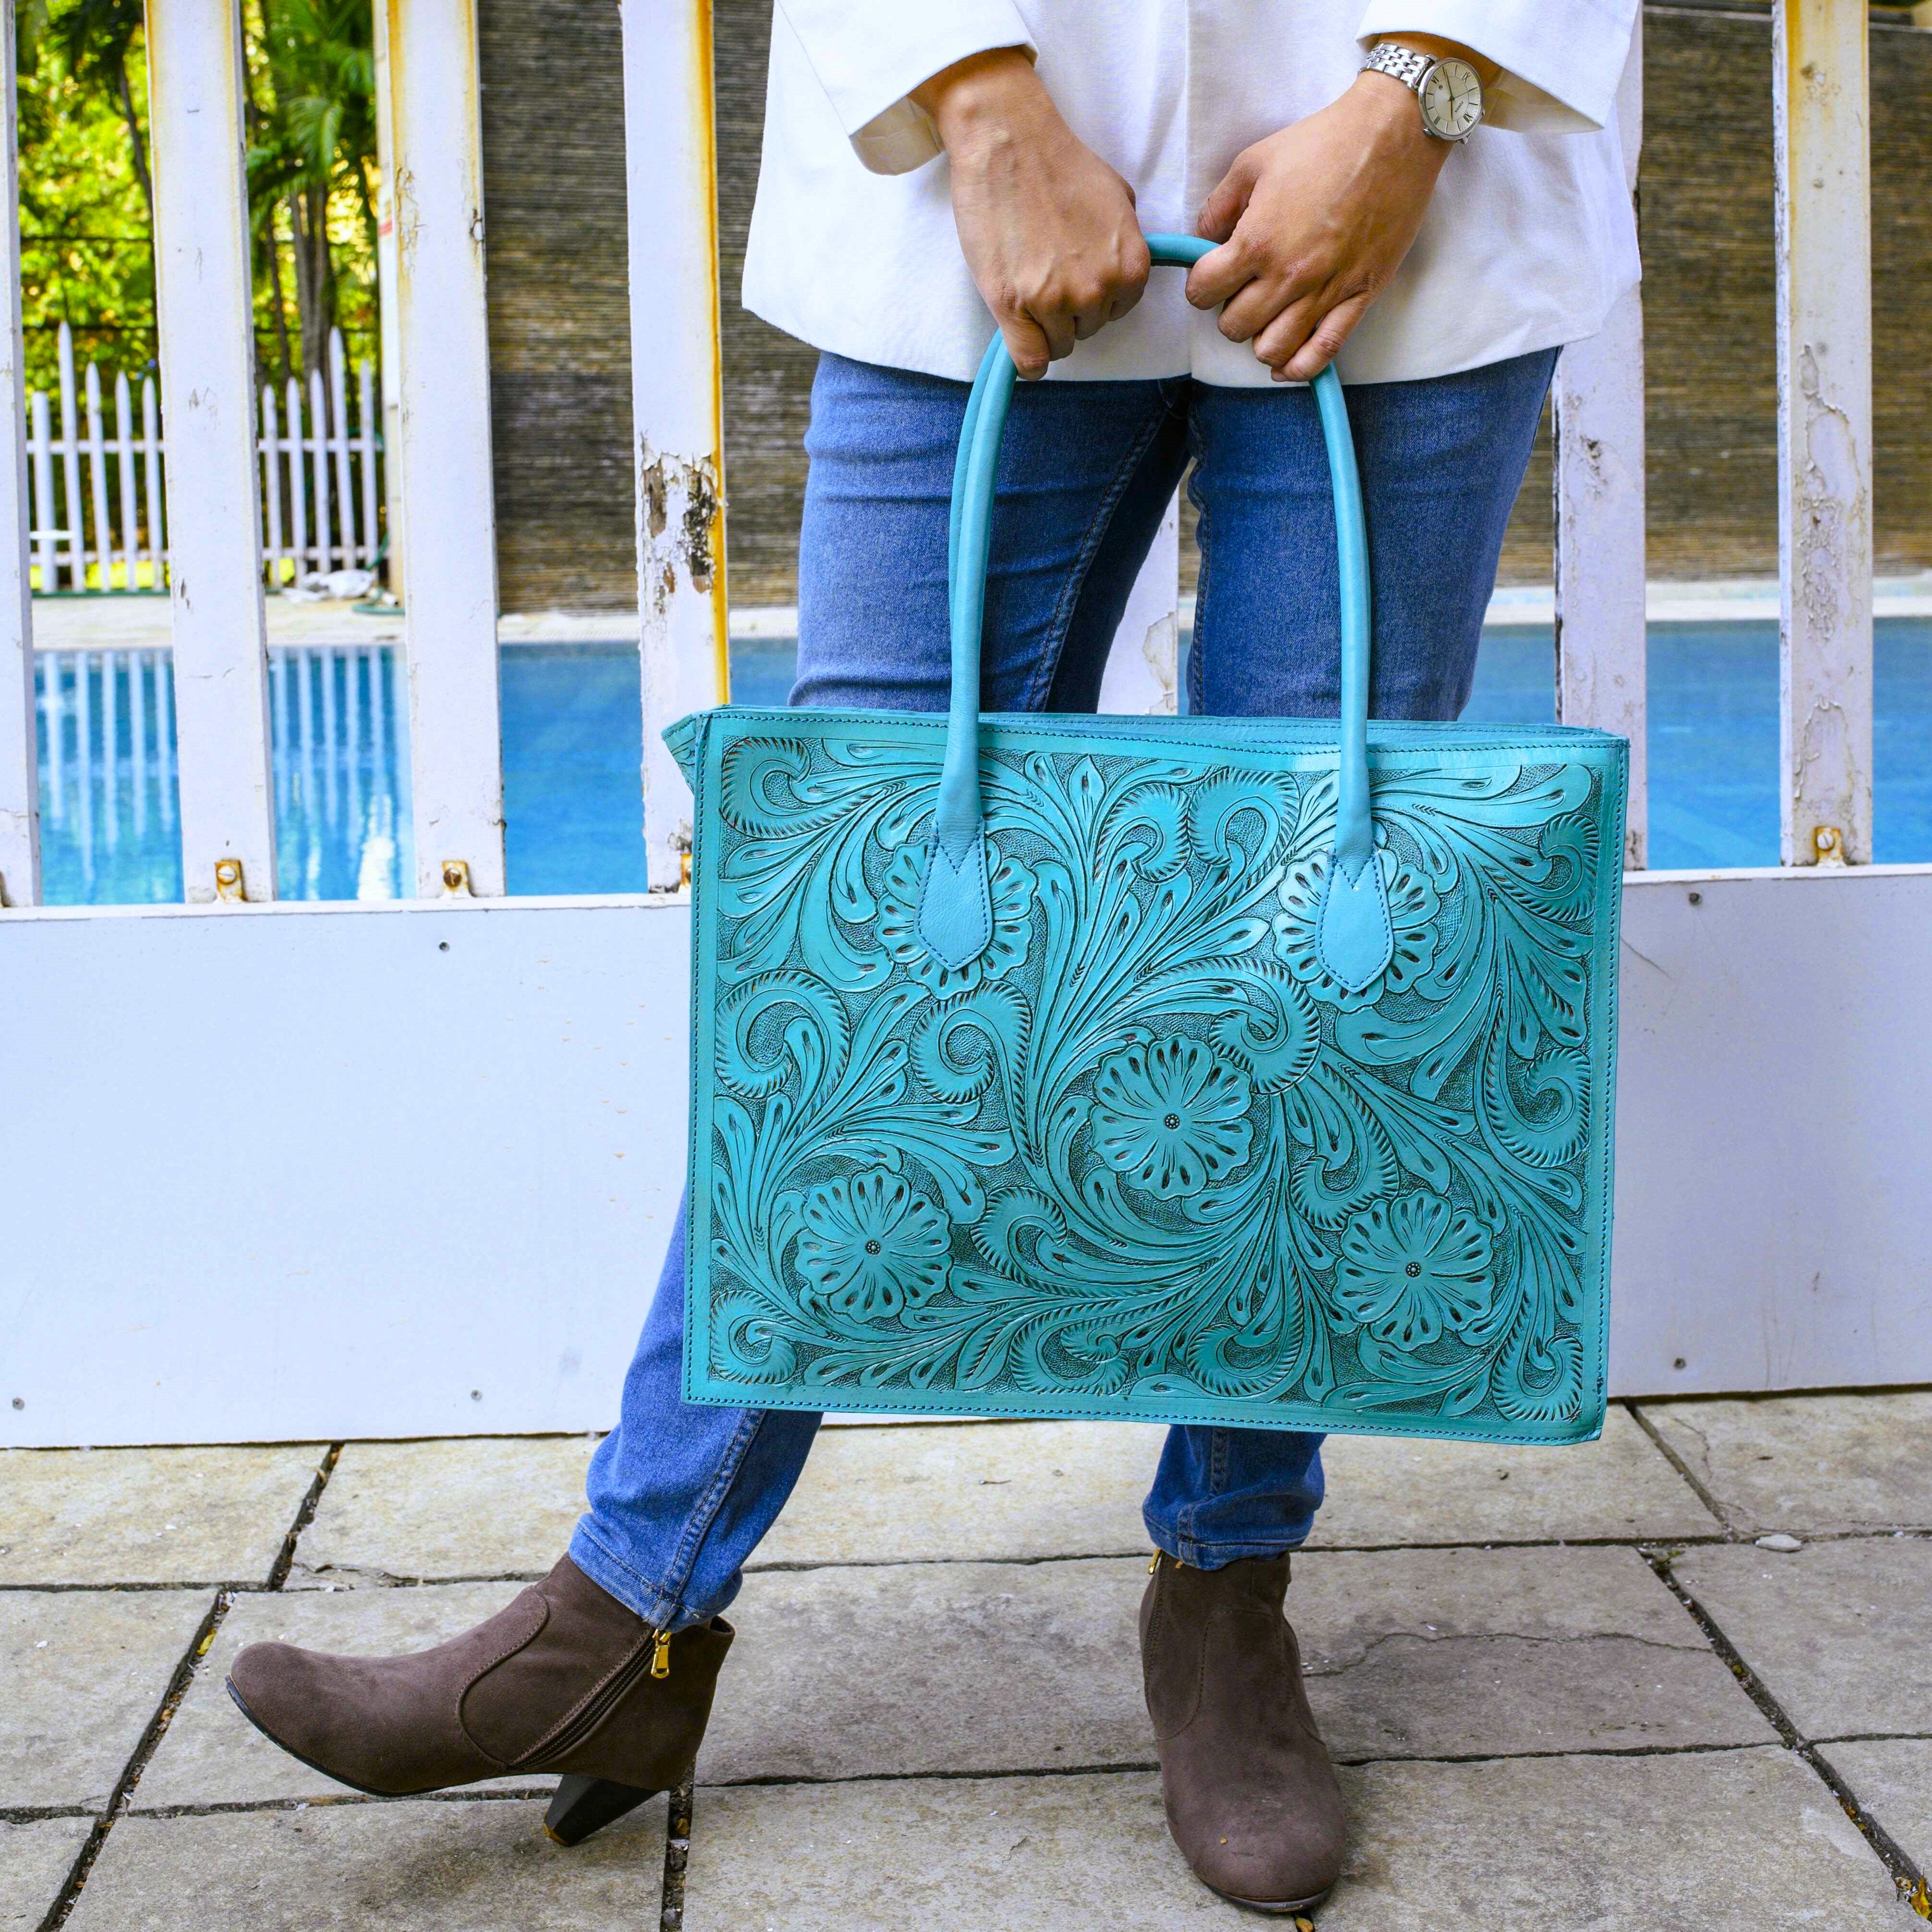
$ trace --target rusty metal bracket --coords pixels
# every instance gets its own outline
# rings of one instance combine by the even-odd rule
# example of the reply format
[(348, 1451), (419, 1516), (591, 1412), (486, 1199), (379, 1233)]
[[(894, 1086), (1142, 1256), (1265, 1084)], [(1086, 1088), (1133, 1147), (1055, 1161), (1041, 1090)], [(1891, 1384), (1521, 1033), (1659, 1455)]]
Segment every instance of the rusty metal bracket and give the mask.
[(218, 859), (214, 866), (214, 896), (217, 902), (236, 904), (245, 902), (243, 862), (239, 857), (229, 856)]
[(442, 896), (447, 898), (470, 898), (473, 896), (468, 862), (460, 859), (448, 859), (441, 862), (440, 873), (442, 890)]

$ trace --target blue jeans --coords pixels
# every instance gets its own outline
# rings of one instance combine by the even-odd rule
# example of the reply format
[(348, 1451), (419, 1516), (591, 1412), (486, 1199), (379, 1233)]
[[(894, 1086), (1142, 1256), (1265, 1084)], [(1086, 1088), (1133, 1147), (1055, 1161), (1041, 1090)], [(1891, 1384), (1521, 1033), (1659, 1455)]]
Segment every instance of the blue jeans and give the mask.
[[(1133, 580), (1187, 465), (1202, 558), (1187, 682), (1188, 709), (1209, 715), (1333, 716), (1339, 702), (1339, 592), (1330, 482), (1312, 394), (1304, 388), (1231, 389), (1174, 380), (1022, 385), (1005, 434), (986, 605), (982, 704), (989, 711), (1091, 710)], [(814, 388), (800, 556), (797, 705), (943, 711), (947, 704), (946, 538), (950, 491), (964, 385), (824, 356)], [(1347, 398), (1364, 478), (1375, 614), (1372, 708), (1380, 717), (1453, 718), (1466, 704), (1506, 522), (1523, 475), (1556, 357), (1550, 350), (1446, 378), (1352, 388)], [(680, 1397), (685, 1241), (681, 1216), (624, 1389), (620, 1421), (595, 1455), (571, 1556), (590, 1576), (655, 1625), (673, 1629), (709, 1618), (736, 1594), (742, 1566), (788, 1499), (814, 1439), (817, 1414), (687, 1406)], [(1324, 1493), (1319, 1435), (1192, 1425), (1170, 1429), (1142, 1516), (1154, 1545), (1186, 1563), (1208, 1568), (1295, 1548), (1306, 1538)]]

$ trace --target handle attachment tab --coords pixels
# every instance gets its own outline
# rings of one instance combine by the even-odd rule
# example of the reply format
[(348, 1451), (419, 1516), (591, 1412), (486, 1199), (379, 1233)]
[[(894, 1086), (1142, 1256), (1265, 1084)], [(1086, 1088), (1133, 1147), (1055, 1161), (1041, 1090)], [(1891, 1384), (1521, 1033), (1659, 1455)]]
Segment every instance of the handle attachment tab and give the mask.
[[(1013, 393), (1016, 371), (998, 332), (988, 346), (968, 400), (956, 464), (948, 544), (952, 672), (947, 739), (916, 926), (920, 937), (940, 962), (956, 970), (980, 956), (992, 939), (992, 913), (979, 767), (980, 675), (984, 598), (999, 445)], [(1353, 444), (1340, 380), (1330, 366), (1312, 382), (1330, 464), (1338, 538), (1341, 608), (1340, 740), (1336, 838), (1316, 936), (1322, 965), (1348, 991), (1363, 991), (1384, 970), (1393, 952), (1393, 934), (1372, 823), (1366, 748), (1370, 614), (1366, 530)], [(1189, 266), (1215, 245), (1195, 237), (1154, 233), (1146, 238), (1155, 266)]]

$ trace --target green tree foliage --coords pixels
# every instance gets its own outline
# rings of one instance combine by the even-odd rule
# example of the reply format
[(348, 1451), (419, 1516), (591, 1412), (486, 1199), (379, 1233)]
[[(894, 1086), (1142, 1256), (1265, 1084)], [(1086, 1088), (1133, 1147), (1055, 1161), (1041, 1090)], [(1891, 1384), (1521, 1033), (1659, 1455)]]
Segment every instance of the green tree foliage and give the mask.
[(77, 359), (134, 374), (151, 363), (155, 352), (151, 206), (143, 148), (130, 129), (145, 130), (146, 77), (136, 5), (125, 34), (110, 16), (122, 0), (81, 0), (85, 22), (50, 22), (44, 7), (22, 8), (16, 14), (23, 316), (28, 388), (57, 389), (57, 328), (65, 320), (74, 331)]
[[(142, 0), (33, 0), (16, 8), (23, 287), (28, 388), (57, 387), (56, 329), (63, 320), (74, 330), (77, 362), (137, 374), (156, 356), (152, 202)], [(264, 382), (326, 370), (328, 330), (342, 328), (352, 362), (377, 356), (373, 22), (370, 0), (244, 0), (244, 26), (248, 45), (247, 128), (258, 367)]]
[(373, 15), (370, 0), (250, 0), (244, 12), (250, 35), (248, 92), (249, 185), (256, 241), (258, 290), (266, 295), (272, 351), (262, 361), (279, 376), (326, 368), (328, 333), (338, 324), (374, 352), (376, 223)]

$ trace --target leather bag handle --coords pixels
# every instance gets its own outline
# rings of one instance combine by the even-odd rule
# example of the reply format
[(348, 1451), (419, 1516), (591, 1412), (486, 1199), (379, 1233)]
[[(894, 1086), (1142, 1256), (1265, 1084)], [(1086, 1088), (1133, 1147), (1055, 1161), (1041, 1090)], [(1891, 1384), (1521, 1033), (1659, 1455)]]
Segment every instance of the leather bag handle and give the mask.
[[(980, 777), (979, 743), (982, 624), (999, 447), (1015, 385), (1016, 370), (998, 332), (987, 348), (968, 400), (956, 462), (949, 543), (951, 690), (947, 738), (917, 924), (921, 938), (942, 963), (956, 969), (976, 958), (992, 939), (992, 916)], [(1319, 943), (1327, 968), (1353, 991), (1365, 987), (1384, 970), (1393, 947), (1382, 867), (1376, 862), (1366, 745), (1371, 617), (1365, 523), (1353, 442), (1340, 382), (1331, 364), (1313, 382), (1329, 460), (1337, 531), (1341, 609), (1340, 758), (1336, 834), (1319, 927)], [(1189, 266), (1216, 245), (1195, 237), (1155, 233), (1146, 238), (1155, 266)]]

